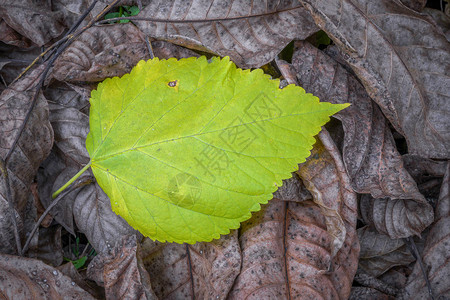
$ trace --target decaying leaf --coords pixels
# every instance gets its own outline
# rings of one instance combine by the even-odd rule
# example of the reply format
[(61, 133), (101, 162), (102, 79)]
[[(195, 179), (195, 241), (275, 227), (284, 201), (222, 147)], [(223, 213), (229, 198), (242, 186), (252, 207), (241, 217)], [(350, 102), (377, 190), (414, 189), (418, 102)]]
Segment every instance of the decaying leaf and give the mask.
[[(446, 299), (450, 294), (450, 163), (448, 163), (447, 168), (436, 209), (436, 218), (427, 237), (427, 240), (422, 255), (423, 262), (425, 266), (426, 274), (428, 276), (435, 299)], [(410, 276), (404, 292), (404, 299), (428, 299), (429, 295), (426, 283), (424, 278), (419, 263), (416, 263), (413, 272)]]
[(0, 19), (0, 41), (1, 41), (7, 44), (16, 46), (20, 48), (26, 48), (31, 46), (32, 42), (28, 39), (19, 34), (19, 33), (10, 27), (4, 20)]
[(313, 137), (328, 120), (329, 116), (347, 106), (322, 102), (299, 87), (291, 85), (279, 90), (279, 80), (271, 80), (259, 69), (252, 71), (239, 69), (227, 58), (213, 58), (209, 63), (204, 56), (199, 58), (140, 61), (131, 73), (121, 78), (106, 79), (91, 96), (90, 129), (86, 142), (91, 161), (85, 168), (90, 166), (99, 184), (110, 198), (113, 210), (144, 235), (163, 242), (194, 243), (200, 241), (210, 241), (239, 227), (241, 222), (251, 217), (251, 212), (259, 210), (261, 203), (265, 203), (272, 198), (272, 194), (308, 155), (314, 141)]
[(296, 1), (291, 0), (285, 1), (270, 1), (266, 3), (244, 1), (230, 1), (226, 2), (209, 0), (194, 1), (154, 0), (139, 13), (139, 17), (146, 17), (151, 21), (136, 21), (137, 26), (146, 34), (158, 39), (165, 40), (192, 48), (213, 52), (221, 56), (228, 56), (241, 68), (259, 67), (269, 62), (294, 38), (304, 39), (315, 32), (317, 28), (306, 10)]
[(152, 285), (155, 292), (159, 299), (226, 299), (227, 295), (233, 284), (236, 277), (239, 273), (241, 265), (241, 255), (237, 237), (237, 230), (233, 232), (209, 243), (197, 243), (193, 245), (182, 245), (171, 243), (164, 243), (154, 242), (149, 239), (145, 240), (142, 246), (142, 255), (145, 266), (149, 273), (152, 280)]
[(359, 262), (359, 266), (368, 274), (377, 277), (384, 273), (389, 269), (395, 266), (402, 265), (407, 265), (415, 260), (411, 252), (407, 247), (402, 239), (392, 239), (388, 236), (377, 232), (367, 226), (357, 230), (361, 248)]
[[(28, 201), (32, 200), (31, 193), (29, 189), (40, 163), (46, 158), (50, 151), (53, 140), (53, 132), (48, 119), (48, 112), (47, 101), (40, 92), (37, 102), (12, 154), (7, 166), (14, 205), (16, 212), (16, 218), (19, 224), (19, 231), (22, 227), (26, 212)], [(0, 157), (5, 159), (20, 131), (21, 126), (28, 110), (35, 92), (33, 88), (36, 79), (40, 74), (43, 68), (39, 68), (1, 93), (0, 98)], [(10, 215), (6, 197), (6, 183), (4, 177), (0, 175), (0, 253), (13, 253), (15, 248), (14, 238), (11, 230)]]
[(450, 58), (449, 43), (439, 29), (425, 17), (411, 10), (406, 9), (399, 1), (384, 0), (380, 1), (362, 0), (320, 0), (316, 1), (302, 0), (301, 2), (309, 9), (319, 27), (330, 36), (344, 54), (344, 59), (353, 69), (366, 88), (368, 93), (380, 106), (384, 114), (392, 124), (406, 139), (409, 153), (431, 158), (450, 158), (450, 117), (450, 101), (448, 92), (450, 68)]
[(414, 10), (419, 12), (423, 10), (426, 4), (427, 0), (401, 0), (402, 3), (406, 6)]
[[(328, 210), (310, 201), (296, 202), (273, 199), (249, 220), (242, 224), (240, 240), (243, 258), (241, 271), (230, 294), (230, 299), (281, 299), (290, 298), (313, 299), (345, 299), (349, 296), (353, 278), (356, 271), (359, 249), (356, 233), (356, 199), (343, 170), (343, 164), (334, 160), (339, 158), (337, 149), (329, 144), (325, 149), (319, 141), (315, 146), (314, 154), (302, 165), (300, 173), (309, 174), (311, 179), (310, 190), (314, 197), (321, 197), (322, 203), (331, 207), (336, 207), (345, 225), (345, 239), (342, 246), (333, 258), (332, 252), (335, 248), (333, 232), (328, 230), (327, 217), (322, 214)], [(334, 203), (329, 203), (331, 194), (336, 198)], [(330, 154), (327, 150), (329, 146), (334, 154)], [(313, 183), (315, 188), (311, 189)]]
[(95, 276), (100, 277), (96, 281), (101, 281), (105, 288), (106, 299), (130, 299), (128, 300), (138, 299), (145, 300), (158, 299), (153, 292), (149, 275), (145, 269), (141, 257), (141, 250), (134, 234), (129, 236), (124, 236), (116, 245), (111, 253), (104, 253), (95, 257), (88, 269), (88, 273), (95, 269), (97, 273)]
[(42, 46), (53, 39), (59, 36), (63, 33), (64, 28), (61, 23), (60, 15), (52, 10), (48, 2), (37, 2), (30, 0), (4, 0), (0, 2), (0, 16), (10, 27), (39, 46)]
[[(392, 215), (386, 216), (389, 211), (381, 209), (375, 211), (370, 209), (370, 214), (377, 214), (369, 219), (376, 221), (378, 229), (387, 228), (383, 232), (394, 238), (401, 238), (419, 233), (431, 223), (433, 214), (432, 208), (419, 191), (415, 182), (403, 165), (402, 157), (398, 152), (387, 122), (377, 105), (373, 103), (360, 83), (341, 65), (318, 49), (307, 43), (300, 41), (296, 43), (291, 65), (281, 61), (277, 61), (284, 76), (292, 83), (297, 83), (307, 91), (317, 95), (320, 99), (334, 103), (342, 103), (351, 102), (351, 106), (335, 115), (342, 123), (345, 134), (342, 147), (343, 160), (353, 188), (358, 193), (370, 194), (376, 198), (390, 198), (386, 200), (375, 201), (375, 206), (388, 201), (397, 208)], [(393, 228), (383, 225), (385, 221), (393, 221)], [(420, 222), (409, 222), (411, 215)], [(399, 230), (395, 229), (397, 225), (404, 226)]]
[(351, 291), (351, 296), (350, 294), (349, 300), (375, 300), (373, 299), (380, 300), (393, 300), (396, 298), (395, 297), (385, 294), (377, 290), (372, 288), (362, 287), (353, 287)]
[(139, 245), (136, 240), (136, 236), (132, 235), (123, 239), (122, 243), (117, 244), (114, 254), (109, 261), (105, 264), (103, 273), (106, 295), (107, 299), (149, 299), (157, 299), (154, 293), (153, 293), (149, 275), (145, 269), (141, 258)]
[(0, 254), (0, 296), (4, 299), (76, 299), (95, 300), (91, 295), (79, 287), (69, 278), (57, 270), (37, 260), (4, 254)]
[(93, 27), (85, 31), (80, 37), (76, 39), (56, 61), (53, 73), (55, 78), (61, 81), (77, 82), (80, 81), (101, 81), (108, 77), (121, 76), (130, 71), (132, 67), (136, 65), (138, 61), (149, 57), (143, 35), (134, 25), (128, 23), (126, 24), (120, 24), (99, 26)]

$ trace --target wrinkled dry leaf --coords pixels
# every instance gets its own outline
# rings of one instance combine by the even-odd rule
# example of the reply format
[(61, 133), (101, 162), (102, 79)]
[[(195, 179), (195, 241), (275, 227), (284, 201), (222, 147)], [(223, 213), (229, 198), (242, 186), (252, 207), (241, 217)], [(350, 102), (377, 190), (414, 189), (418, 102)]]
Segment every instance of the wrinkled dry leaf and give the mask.
[(310, 11), (319, 27), (330, 36), (344, 54), (344, 59), (353, 69), (366, 88), (368, 93), (380, 106), (383, 112), (399, 133), (406, 137), (409, 153), (431, 158), (450, 158), (450, 117), (450, 100), (447, 91), (450, 84), (450, 58), (449, 43), (440, 30), (425, 17), (411, 10), (405, 9), (403, 5), (397, 1), (385, 0), (380, 1), (362, 0), (358, 1), (350, 0), (300, 0)]
[(392, 267), (400, 265), (407, 265), (410, 263), (415, 261), (415, 259), (407, 247), (402, 239), (392, 239), (388, 236), (377, 232), (367, 226), (357, 230), (361, 248), (359, 262), (359, 266), (368, 274), (377, 277), (384, 273)]
[(396, 298), (395, 297), (385, 294), (377, 290), (372, 288), (362, 287), (352, 287), (351, 294), (349, 298), (347, 299), (352, 300), (393, 300)]
[(19, 34), (19, 33), (10, 27), (4, 20), (0, 19), (0, 41), (10, 45), (16, 46), (20, 48), (27, 48), (31, 46), (32, 42), (28, 39)]
[(3, 254), (0, 254), (0, 296), (4, 299), (80, 299), (87, 300), (94, 299), (91, 295), (79, 287), (69, 278), (57, 270), (37, 260)]
[[(24, 50), (7, 44), (0, 43), (0, 92), (7, 88), (5, 85), (10, 85), (15, 78), (41, 53), (39, 47), (29, 48)], [(38, 64), (42, 62), (39, 60)]]
[[(430, 282), (435, 299), (446, 299), (450, 294), (450, 164), (448, 162), (447, 169), (441, 189), (441, 192), (436, 209), (436, 218), (427, 237), (427, 240), (422, 255), (422, 259), (425, 266), (426, 273)], [(428, 291), (419, 263), (416, 263), (413, 272), (410, 276), (407, 284), (405, 288), (404, 299), (427, 299), (429, 296)]]
[[(28, 201), (33, 200), (29, 189), (39, 165), (49, 154), (53, 140), (53, 132), (48, 119), (48, 112), (47, 101), (40, 92), (38, 99), (19, 141), (12, 154), (7, 167), (9, 171), (11, 191), (16, 213), (16, 217), (20, 230), (26, 217)], [(4, 160), (12, 146), (31, 103), (34, 91), (32, 88), (42, 69), (40, 67), (4, 91), (0, 96), (0, 155)], [(0, 175), (0, 241), (0, 253), (14, 253), (15, 246), (10, 215), (6, 198), (5, 182), (4, 177)]]
[[(79, 0), (75, 1), (71, 0), (52, 0), (52, 6), (54, 10), (62, 14), (62, 21), (67, 28), (70, 28), (79, 19), (94, 0)], [(91, 21), (112, 1), (110, 0), (108, 1), (97, 1), (94, 7), (91, 11), (80, 24), (79, 28), (81, 28)]]
[(87, 30), (76, 39), (55, 62), (54, 71), (54, 76), (57, 80), (74, 82), (85, 81), (101, 81), (108, 77), (119, 76), (129, 73), (139, 60), (149, 58), (147, 49), (143, 35), (133, 24), (127, 23), (92, 27)]
[(55, 145), (64, 156), (66, 159), (70, 159), (75, 163), (81, 166), (87, 164), (89, 161), (89, 155), (86, 149), (85, 142), (86, 137), (89, 131), (89, 117), (75, 108), (68, 107), (64, 107), (60, 105), (49, 103), (50, 114), (49, 118), (54, 131)]
[(4, 0), (0, 2), (0, 16), (10, 27), (39, 46), (42, 46), (63, 33), (64, 27), (61, 22), (61, 15), (51, 10), (51, 9), (47, 1), (40, 2), (36, 2), (32, 0)]
[[(88, 109), (89, 105), (89, 99), (90, 95), (80, 94), (75, 90), (68, 84), (60, 82), (53, 82), (49, 87), (44, 90), (44, 94), (48, 100), (49, 104), (55, 104), (63, 107), (70, 108), (74, 108), (83, 112), (83, 114), (85, 110), (87, 115), (88, 113), (87, 107)], [(55, 106), (55, 109), (58, 109), (58, 106)]]
[(409, 7), (409, 8), (419, 12), (423, 10), (426, 4), (427, 0), (401, 0), (401, 1), (405, 6)]
[(275, 1), (264, 2), (234, 1), (227, 2), (210, 0), (192, 1), (157, 0), (152, 2), (139, 13), (139, 17), (151, 18), (153, 21), (136, 21), (137, 26), (146, 34), (158, 39), (165, 40), (192, 48), (215, 53), (221, 56), (230, 56), (231, 60), (242, 68), (259, 67), (269, 62), (294, 38), (304, 39), (316, 31), (316, 27), (308, 13), (297, 1), (291, 0), (279, 2)]
[[(243, 258), (241, 272), (237, 279), (229, 298), (234, 299), (282, 299), (289, 298), (312, 299), (345, 299), (349, 296), (353, 278), (356, 271), (359, 248), (356, 232), (356, 199), (343, 168), (342, 161), (334, 161), (340, 159), (336, 148), (328, 144), (326, 149), (318, 142), (312, 155), (304, 164), (300, 165), (300, 173), (309, 174), (310, 182), (305, 184), (310, 190), (315, 198), (321, 197), (323, 204), (329, 207), (336, 207), (345, 225), (345, 241), (333, 259), (333, 252), (335, 238), (327, 227), (327, 217), (323, 215), (329, 211), (311, 201), (296, 202), (273, 199), (248, 221), (242, 224), (240, 240)], [(330, 202), (332, 194), (337, 204)]]
[(168, 42), (162, 41), (152, 41), (151, 43), (153, 52), (155, 57), (157, 57), (161, 59), (167, 59), (172, 57), (176, 57), (178, 59), (192, 57), (199, 57), (199, 55), (195, 52), (187, 48), (182, 47)]
[[(425, 8), (422, 13), (429, 15), (436, 23), (438, 27), (440, 27), (449, 42), (450, 40), (450, 17), (443, 12), (437, 9)], [(448, 9), (450, 6), (448, 3), (446, 7)]]
[[(351, 106), (335, 115), (342, 123), (345, 134), (342, 147), (343, 160), (354, 190), (359, 193), (369, 193), (378, 198), (390, 197), (391, 204), (398, 208), (392, 218), (394, 223), (403, 225), (412, 226), (398, 229), (383, 225), (384, 220), (391, 221), (385, 218), (387, 211), (382, 210), (370, 211), (370, 214), (377, 213), (372, 219), (377, 221), (377, 229), (386, 228), (390, 231), (381, 231), (388, 234), (393, 238), (400, 238), (419, 233), (432, 222), (432, 208), (419, 191), (413, 179), (404, 168), (402, 158), (396, 149), (395, 143), (386, 120), (377, 106), (371, 100), (360, 83), (345, 68), (316, 48), (305, 42), (296, 42), (291, 65), (278, 60), (280, 69), (289, 82), (298, 84), (324, 101), (335, 103), (351, 103)], [(408, 222), (411, 215), (417, 218), (419, 222)]]
[(230, 235), (223, 236), (218, 240), (214, 240), (209, 243), (197, 243), (193, 245), (170, 243), (166, 243), (154, 242), (149, 239), (145, 240), (142, 246), (142, 254), (144, 263), (150, 275), (155, 293), (159, 299), (225, 299), (236, 277), (239, 273), (241, 265), (241, 255), (237, 237), (237, 231), (233, 231)]
[[(344, 203), (348, 203), (352, 207), (356, 206), (356, 194), (352, 191), (348, 177), (345, 173), (345, 169), (340, 157), (339, 151), (331, 139), (328, 133), (323, 129), (319, 135), (320, 141), (316, 142), (316, 146), (311, 150), (311, 154), (306, 163), (300, 165), (298, 173), (307, 188), (313, 196), (313, 201), (320, 206), (326, 221), (327, 229), (333, 239), (331, 251), (331, 256), (334, 257), (344, 244), (347, 234), (347, 226), (344, 221), (341, 210)], [(350, 231), (348, 236), (352, 237), (355, 231), (350, 225)]]
[(134, 234), (129, 236), (124, 236), (115, 246), (112, 252), (100, 254), (95, 257), (88, 268), (88, 275), (91, 279), (95, 279), (102, 284), (105, 288), (106, 299), (131, 299), (129, 300), (138, 299), (143, 300), (158, 299), (153, 292), (149, 275), (145, 269), (141, 257), (141, 250)]

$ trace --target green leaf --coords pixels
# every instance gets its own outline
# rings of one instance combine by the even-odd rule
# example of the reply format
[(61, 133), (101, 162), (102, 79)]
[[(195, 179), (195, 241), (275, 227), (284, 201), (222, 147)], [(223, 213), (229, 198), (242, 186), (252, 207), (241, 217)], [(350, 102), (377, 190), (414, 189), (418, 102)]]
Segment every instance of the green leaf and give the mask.
[(318, 98), (306, 93), (301, 87), (291, 85), (279, 90), (279, 80), (272, 80), (259, 69), (253, 71), (237, 69), (227, 56), (223, 59), (213, 58), (209, 63), (205, 57), (198, 58), (141, 61), (130, 73), (120, 78), (105, 79), (91, 95), (90, 128), (86, 143), (91, 159), (91, 167), (99, 184), (110, 198), (112, 209), (143, 234), (155, 240), (182, 243), (194, 243), (198, 241), (210, 241), (240, 226), (240, 222), (249, 219), (252, 211), (258, 211), (261, 204), (267, 203), (284, 179), (288, 178), (309, 155), (316, 135), (332, 114), (348, 106), (319, 102)]
[(85, 265), (87, 258), (87, 256), (84, 256), (76, 260), (72, 261), (73, 264), (76, 269), (80, 269), (81, 268)]

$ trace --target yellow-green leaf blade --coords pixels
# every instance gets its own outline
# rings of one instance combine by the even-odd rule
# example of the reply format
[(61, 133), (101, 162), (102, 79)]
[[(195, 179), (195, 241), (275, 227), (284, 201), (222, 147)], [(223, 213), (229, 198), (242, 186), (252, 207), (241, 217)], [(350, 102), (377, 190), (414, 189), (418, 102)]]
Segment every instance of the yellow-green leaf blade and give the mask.
[(209, 241), (236, 228), (264, 203), (272, 198), (272, 194), (309, 154), (316, 135), (333, 114), (346, 106), (320, 102), (315, 96), (305, 93), (303, 89), (292, 85), (280, 90), (278, 80), (271, 80), (260, 70), (253, 71), (237, 69), (229, 59), (213, 58), (210, 63), (204, 57), (198, 58), (142, 61), (125, 77), (106, 80), (92, 93), (90, 120), (91, 131), (86, 142), (91, 159), (93, 172), (100, 185), (110, 197), (113, 210), (145, 235), (160, 241), (193, 243), (197, 241)]

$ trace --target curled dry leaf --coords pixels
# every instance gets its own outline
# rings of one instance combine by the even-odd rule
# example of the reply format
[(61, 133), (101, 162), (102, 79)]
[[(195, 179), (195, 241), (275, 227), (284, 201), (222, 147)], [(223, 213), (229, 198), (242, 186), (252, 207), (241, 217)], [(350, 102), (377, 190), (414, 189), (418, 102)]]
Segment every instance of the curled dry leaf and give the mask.
[[(436, 218), (427, 237), (427, 240), (422, 255), (422, 259), (425, 266), (426, 274), (430, 282), (435, 299), (446, 299), (450, 294), (450, 163), (447, 164), (447, 169), (441, 189), (441, 193), (436, 208)], [(419, 263), (415, 263), (413, 272), (410, 276), (404, 291), (404, 299), (427, 299), (429, 296), (427, 286), (420, 267)]]
[(361, 248), (359, 262), (359, 266), (368, 274), (377, 277), (384, 273), (392, 267), (400, 265), (407, 265), (415, 261), (415, 259), (405, 244), (402, 239), (392, 239), (388, 236), (377, 232), (367, 226), (357, 230)]
[[(5, 160), (12, 147), (17, 136), (21, 134), (17, 144), (10, 157), (7, 166), (13, 201), (20, 230), (26, 216), (28, 201), (32, 200), (31, 193), (29, 187), (41, 162), (46, 158), (50, 151), (53, 140), (53, 132), (48, 119), (48, 111), (47, 102), (40, 91), (36, 104), (22, 133), (20, 132), (20, 128), (30, 107), (34, 93), (33, 85), (41, 73), (44, 66), (42, 66), (2, 92), (0, 96), (0, 157)], [(6, 196), (6, 183), (4, 177), (0, 175), (0, 241), (0, 253), (14, 253), (15, 246), (10, 216)]]
[(450, 121), (448, 117), (450, 110), (450, 101), (448, 92), (450, 68), (450, 58), (449, 43), (441, 31), (426, 17), (406, 8), (398, 1), (383, 0), (379, 1), (329, 0), (302, 0), (301, 2), (309, 9), (319, 27), (325, 31), (339, 47), (344, 54), (344, 59), (353, 69), (366, 88), (369, 94), (380, 106), (384, 114), (394, 126), (406, 139), (410, 153), (431, 158), (450, 158)]
[(94, 299), (90, 294), (79, 287), (69, 278), (57, 270), (37, 260), (4, 254), (0, 254), (0, 294), (3, 299), (78, 299), (89, 300)]
[[(344, 223), (345, 239), (342, 246), (333, 258), (332, 252), (335, 247), (335, 238), (327, 227), (327, 217), (322, 213), (330, 211), (311, 201), (296, 202), (273, 199), (248, 221), (242, 224), (240, 241), (243, 258), (241, 271), (230, 294), (230, 299), (279, 299), (290, 298), (313, 299), (345, 299), (349, 296), (353, 278), (356, 271), (359, 251), (359, 246), (355, 231), (357, 210), (355, 195), (352, 191), (341, 161), (336, 163), (335, 159), (339, 159), (337, 149), (331, 145), (324, 146), (317, 141), (312, 156), (301, 166), (300, 175), (309, 173), (310, 183), (305, 183), (315, 197), (321, 197), (325, 205), (338, 208), (338, 212)], [(333, 195), (337, 204), (328, 203)]]
[(101, 81), (108, 77), (119, 76), (129, 73), (132, 67), (136, 65), (139, 60), (149, 57), (148, 52), (143, 35), (133, 24), (127, 23), (92, 27), (87, 30), (76, 39), (57, 60), (55, 64), (53, 73), (55, 78), (61, 81), (77, 82), (82, 81)]
[(64, 27), (61, 22), (61, 15), (51, 10), (47, 2), (37, 2), (30, 0), (3, 0), (0, 4), (0, 16), (10, 27), (39, 46), (42, 46), (63, 33)]
[(147, 238), (143, 244), (143, 260), (152, 280), (152, 285), (155, 292), (159, 299), (225, 299), (234, 282), (235, 278), (239, 273), (241, 265), (241, 255), (237, 237), (237, 230), (233, 232), (209, 243), (197, 243), (193, 245), (169, 243), (154, 242)]
[(269, 62), (294, 38), (304, 39), (318, 30), (310, 16), (298, 1), (271, 1), (267, 2), (231, 1), (227, 2), (210, 0), (192, 1), (158, 0), (152, 2), (139, 13), (139, 17), (147, 17), (150, 21), (136, 21), (137, 26), (145, 33), (157, 39), (161, 39), (192, 48), (215, 53), (221, 56), (229, 56), (239, 67), (248, 68), (261, 66)]
[(103, 263), (103, 280), (105, 289), (106, 299), (127, 299), (132, 300), (137, 299), (144, 300), (157, 299), (152, 290), (149, 275), (145, 269), (140, 254), (140, 247), (136, 240), (136, 235), (124, 236), (116, 245), (113, 252), (109, 254), (105, 253), (100, 255)]
[[(403, 165), (402, 157), (398, 152), (387, 122), (379, 108), (371, 100), (358, 80), (336, 61), (306, 42), (295, 42), (295, 49), (291, 65), (281, 61), (277, 61), (282, 73), (290, 82), (298, 84), (324, 101), (335, 103), (351, 103), (351, 106), (335, 115), (342, 123), (345, 134), (342, 149), (343, 160), (353, 188), (356, 192), (370, 194), (376, 198), (390, 198), (379, 203), (375, 200), (375, 206), (380, 208), (375, 211), (371, 209), (370, 214), (377, 214), (370, 218), (376, 222), (377, 229), (389, 229), (380, 232), (388, 233), (391, 238), (400, 238), (419, 233), (432, 222), (433, 210), (419, 191), (415, 182)], [(390, 216), (393, 220), (385, 218), (387, 211), (381, 209), (387, 201), (398, 209)], [(393, 228), (383, 224), (388, 221), (394, 222)], [(420, 222), (408, 222), (411, 215)], [(396, 229), (397, 223), (405, 227)]]

